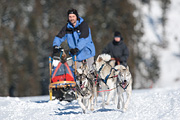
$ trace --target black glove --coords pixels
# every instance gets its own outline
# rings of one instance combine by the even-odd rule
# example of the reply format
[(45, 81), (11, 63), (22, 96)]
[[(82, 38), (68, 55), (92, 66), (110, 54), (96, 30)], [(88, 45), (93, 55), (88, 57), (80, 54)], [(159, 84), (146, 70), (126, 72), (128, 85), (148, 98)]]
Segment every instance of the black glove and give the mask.
[(64, 49), (62, 48), (57, 46), (53, 46), (53, 52), (52, 56), (58, 56), (59, 58), (60, 54), (61, 49)]
[(53, 46), (53, 53), (59, 53), (62, 48), (57, 46)]
[(70, 53), (73, 55), (76, 55), (79, 51), (79, 49), (77, 48), (73, 49), (70, 49)]
[(59, 49), (59, 47), (57, 46), (53, 46), (53, 53), (58, 53)]

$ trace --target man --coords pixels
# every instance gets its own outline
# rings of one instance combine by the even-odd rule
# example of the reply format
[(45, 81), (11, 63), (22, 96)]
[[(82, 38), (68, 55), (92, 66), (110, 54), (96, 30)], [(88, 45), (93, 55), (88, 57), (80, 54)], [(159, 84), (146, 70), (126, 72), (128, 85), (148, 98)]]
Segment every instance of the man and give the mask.
[(102, 53), (110, 54), (112, 58), (116, 60), (116, 64), (120, 64), (125, 66), (126, 68), (127, 64), (127, 60), (129, 55), (129, 52), (127, 46), (124, 44), (123, 39), (120, 32), (116, 31), (114, 34), (114, 38), (112, 42), (111, 42), (103, 49)]
[(94, 61), (95, 52), (95, 48), (94, 44), (92, 40), (90, 28), (89, 28), (87, 23), (85, 22), (83, 18), (79, 17), (78, 13), (76, 9), (71, 9), (67, 11), (68, 19), (68, 23), (65, 25), (54, 39), (53, 44), (53, 53), (59, 52), (58, 51), (58, 46), (60, 46), (62, 42), (66, 40), (67, 38), (67, 42), (70, 49), (70, 53), (73, 57), (74, 56), (76, 55), (77, 67), (78, 68), (81, 66), (82, 62), (86, 61), (88, 65), (88, 66), (90, 69)]

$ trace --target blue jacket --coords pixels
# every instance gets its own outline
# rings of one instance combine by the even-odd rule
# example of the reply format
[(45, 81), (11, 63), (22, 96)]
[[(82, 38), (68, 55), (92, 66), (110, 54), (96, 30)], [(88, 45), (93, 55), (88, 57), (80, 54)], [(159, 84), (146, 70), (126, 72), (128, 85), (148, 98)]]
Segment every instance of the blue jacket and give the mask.
[(70, 22), (69, 22), (65, 25), (54, 39), (53, 44), (53, 46), (60, 46), (62, 42), (66, 40), (67, 38), (67, 42), (70, 49), (78, 48), (79, 50), (79, 52), (77, 54), (77, 61), (81, 61), (89, 58), (95, 56), (95, 48), (94, 44), (92, 40), (90, 28), (89, 28), (87, 23), (80, 17), (80, 20), (78, 20), (75, 27), (74, 28)]

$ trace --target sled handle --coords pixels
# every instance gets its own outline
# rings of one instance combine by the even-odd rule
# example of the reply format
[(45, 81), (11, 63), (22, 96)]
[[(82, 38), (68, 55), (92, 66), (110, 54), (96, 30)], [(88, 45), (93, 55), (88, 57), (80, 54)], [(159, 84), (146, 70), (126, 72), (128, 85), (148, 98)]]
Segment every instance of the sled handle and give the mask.
[[(50, 76), (49, 78), (50, 82), (51, 84), (51, 78), (52, 72), (51, 67), (52, 69), (51, 58), (50, 56), (49, 59), (49, 70), (50, 74), (49, 72)], [(50, 101), (52, 101), (52, 88), (49, 89)]]
[(50, 84), (51, 82), (51, 78), (52, 72), (51, 68), (52, 70), (51, 58), (50, 56), (49, 59), (49, 70), (50, 74), (49, 72), (50, 76)]
[(52, 88), (50, 88), (49, 91), (50, 101), (52, 101)]
[(77, 65), (76, 58), (76, 54), (74, 57), (75, 62), (74, 60), (75, 66), (75, 75), (77, 75), (76, 71), (77, 69)]

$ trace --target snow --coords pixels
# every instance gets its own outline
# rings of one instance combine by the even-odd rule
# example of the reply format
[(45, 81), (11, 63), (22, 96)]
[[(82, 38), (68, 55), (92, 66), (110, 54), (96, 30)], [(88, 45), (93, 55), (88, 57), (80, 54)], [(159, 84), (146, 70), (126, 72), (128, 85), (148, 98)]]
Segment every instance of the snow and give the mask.
[[(154, 47), (154, 48), (159, 56), (161, 74), (159, 80), (155, 85), (153, 89), (145, 90), (133, 90), (128, 110), (124, 113), (120, 110), (117, 109), (115, 104), (111, 103), (110, 105), (106, 105), (105, 108), (101, 108), (101, 104), (102, 98), (98, 96), (98, 103), (93, 112), (88, 112), (87, 114), (83, 114), (81, 109), (76, 100), (69, 102), (63, 101), (61, 102), (57, 100), (49, 101), (49, 96), (23, 97), (0, 97), (0, 119), (3, 120), (58, 120), (56, 119), (63, 120), (173, 120), (180, 120), (180, 56), (180, 23), (179, 25), (180, 17), (179, 15), (180, 11), (180, 7), (179, 9), (180, 1), (178, 0), (171, 0), (167, 15), (167, 22), (165, 27), (166, 31), (166, 36), (168, 44), (166, 48), (160, 48)], [(143, 44), (138, 45), (144, 47), (144, 51), (151, 51), (150, 46), (152, 42), (157, 44), (162, 42), (162, 31), (163, 29), (159, 21), (160, 20), (162, 11), (161, 10), (159, 1), (152, 1), (150, 12), (147, 5), (141, 6), (142, 16), (143, 14), (144, 32), (145, 32), (142, 38), (142, 41), (149, 44), (145, 44), (146, 48)], [(148, 58), (150, 54), (146, 54)]]
[(0, 97), (0, 119), (3, 120), (58, 120), (56, 119), (63, 120), (119, 120), (147, 120), (145, 119), (152, 120), (171, 120), (169, 119), (178, 120), (180, 117), (180, 88), (176, 88), (172, 89), (168, 88), (164, 89), (139, 90), (135, 90), (132, 92), (132, 96), (130, 100), (129, 107), (127, 111), (123, 113), (121, 110), (116, 109), (116, 105), (113, 104), (113, 102), (109, 105), (105, 106), (105, 108), (101, 108), (101, 97), (98, 97), (98, 103), (93, 112), (88, 112), (87, 114), (83, 114), (81, 109), (76, 100), (69, 102), (63, 101), (61, 102), (57, 100), (49, 101), (49, 96), (27, 97), (14, 97), (16, 98), (10, 97)]
[(160, 78), (157, 84), (156, 83), (156, 87), (162, 87), (175, 86), (179, 86), (180, 84), (180, 46), (180, 33), (179, 35), (180, 27), (180, 23), (179, 25), (180, 17), (178, 14), (179, 14), (180, 10), (179, 8), (180, 2), (179, 0), (171, 0), (171, 3), (168, 10), (167, 15), (167, 22), (165, 27), (166, 31), (166, 37), (168, 45), (166, 49), (162, 49), (159, 51), (160, 57), (160, 65), (161, 71)]
[[(163, 12), (161, 6), (161, 1), (156, 0), (150, 1), (150, 7), (149, 4), (143, 4), (139, 1), (133, 1), (131, 0), (133, 4), (135, 4), (138, 9), (139, 10), (134, 13), (135, 18), (136, 17), (140, 14), (140, 15), (142, 19), (143, 26), (143, 30), (142, 30), (144, 33), (138, 46), (138, 47), (142, 49), (145, 54), (143, 57), (147, 60), (152, 58), (151, 57), (152, 53), (156, 53), (158, 57), (160, 72), (159, 77), (157, 81), (154, 85), (153, 87), (156, 88), (161, 88), (173, 86), (174, 87), (180, 86), (180, 33), (179, 35), (180, 27), (180, 23), (179, 25), (180, 17), (179, 15), (180, 11), (180, 1), (178, 0), (171, 0), (171, 2), (169, 6), (168, 7), (166, 15), (166, 22), (164, 28), (162, 25), (162, 20), (161, 22)], [(137, 82), (134, 86), (138, 86), (134, 88), (136, 88), (140, 87)], [(140, 28), (140, 24), (138, 24), (135, 29), (136, 29)], [(145, 70), (145, 67), (141, 67), (141, 69)], [(144, 75), (146, 75), (146, 71), (144, 71)]]
[(176, 0), (172, 0), (171, 3), (167, 17), (168, 18), (167, 21), (166, 30), (167, 28), (167, 37), (168, 47), (166, 50), (162, 50), (161, 52), (162, 54), (161, 61), (161, 70), (162, 72), (161, 77), (159, 82), (159, 86), (163, 87), (165, 86), (172, 85), (172, 83), (174, 83), (173, 86), (179, 86), (180, 84), (180, 35), (179, 33), (180, 29), (180, 25), (179, 23), (180, 19), (179, 15), (178, 15), (180, 11), (179, 7), (180, 3), (180, 1)]

